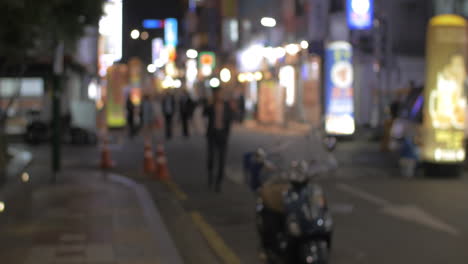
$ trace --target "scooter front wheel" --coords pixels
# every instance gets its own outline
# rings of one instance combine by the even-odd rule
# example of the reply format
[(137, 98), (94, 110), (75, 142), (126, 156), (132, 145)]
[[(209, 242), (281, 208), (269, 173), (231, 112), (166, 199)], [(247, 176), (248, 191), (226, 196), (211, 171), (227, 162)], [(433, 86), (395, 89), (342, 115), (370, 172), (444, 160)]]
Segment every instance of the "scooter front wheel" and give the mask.
[(328, 264), (329, 262), (329, 251), (328, 247), (327, 242), (323, 241), (310, 241), (301, 246), (300, 259), (300, 263), (307, 264)]

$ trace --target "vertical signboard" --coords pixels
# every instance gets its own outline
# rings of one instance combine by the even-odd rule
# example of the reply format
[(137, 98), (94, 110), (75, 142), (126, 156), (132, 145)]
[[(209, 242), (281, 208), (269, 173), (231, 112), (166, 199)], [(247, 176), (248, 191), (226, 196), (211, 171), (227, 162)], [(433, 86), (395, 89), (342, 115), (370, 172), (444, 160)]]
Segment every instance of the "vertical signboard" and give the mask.
[(424, 92), (425, 99), (423, 125), (422, 132), (423, 136), (422, 159), (427, 162), (434, 163), (460, 163), (465, 160), (464, 135), (466, 100), (464, 89), (466, 74), (465, 66), (467, 53), (467, 26), (464, 18), (453, 15), (441, 15), (432, 19), (428, 27), (426, 57), (426, 84)]
[(355, 131), (353, 92), (353, 78), (354, 78), (352, 62), (352, 48), (350, 43), (340, 41), (329, 44), (326, 51), (325, 72), (325, 129), (328, 134), (337, 135), (352, 135)]
[(178, 23), (177, 19), (173, 18), (169, 18), (165, 20), (164, 31), (164, 37), (166, 46), (170, 46), (175, 48), (178, 44)]
[(201, 70), (203, 76), (208, 76), (212, 74), (213, 69), (215, 69), (216, 65), (216, 56), (214, 52), (201, 52), (199, 55), (199, 61), (198, 63)]
[(122, 0), (109, 0), (104, 3), (104, 14), (99, 22), (99, 31), (100, 35), (98, 47), (98, 63), (99, 75), (102, 77), (106, 76), (107, 68), (115, 62), (120, 60), (122, 56)]
[(260, 83), (258, 101), (258, 120), (263, 123), (274, 124), (279, 124), (283, 123), (284, 111), (283, 107), (284, 105), (284, 100), (282, 90), (279, 85), (275, 81), (271, 80), (265, 80)]
[(128, 69), (126, 65), (116, 64), (116, 65), (109, 67), (107, 74), (107, 107), (106, 111), (107, 121), (108, 126), (113, 128), (116, 127), (122, 127), (126, 125), (125, 111), (125, 107), (124, 88), (128, 82)]
[(161, 55), (162, 51), (164, 48), (163, 40), (160, 38), (156, 38), (152, 40), (152, 63), (158, 65), (158, 61), (166, 63), (164, 62), (166, 61), (161, 60)]
[(373, 24), (373, 11), (374, 7), (373, 0), (347, 0), (347, 15), (348, 27), (351, 29), (362, 30), (371, 29)]

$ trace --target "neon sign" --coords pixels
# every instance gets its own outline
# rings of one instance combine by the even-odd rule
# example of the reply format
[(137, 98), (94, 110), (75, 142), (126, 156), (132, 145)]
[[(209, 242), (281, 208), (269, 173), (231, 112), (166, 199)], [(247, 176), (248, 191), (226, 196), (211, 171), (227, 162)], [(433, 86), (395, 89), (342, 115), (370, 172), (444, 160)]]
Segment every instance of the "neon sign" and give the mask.
[(348, 25), (350, 29), (362, 30), (371, 29), (373, 21), (373, 0), (347, 0), (347, 17)]

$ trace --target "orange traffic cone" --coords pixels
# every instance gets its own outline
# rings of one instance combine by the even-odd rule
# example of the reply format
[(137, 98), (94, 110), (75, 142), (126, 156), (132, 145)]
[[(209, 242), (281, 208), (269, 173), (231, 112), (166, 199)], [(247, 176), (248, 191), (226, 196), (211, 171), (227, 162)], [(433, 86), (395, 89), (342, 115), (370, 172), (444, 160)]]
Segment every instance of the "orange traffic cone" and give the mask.
[(153, 156), (152, 149), (150, 144), (145, 144), (144, 151), (144, 171), (146, 174), (153, 173), (155, 169), (155, 166)]
[(103, 144), (101, 154), (101, 161), (100, 165), (101, 169), (110, 169), (114, 167), (114, 163), (111, 159), (110, 152), (108, 146), (108, 141), (106, 138), (103, 142)]
[(155, 173), (154, 175), (156, 180), (168, 180), (170, 176), (169, 175), (169, 170), (167, 166), (167, 161), (165, 153), (163, 146), (160, 143), (157, 148), (156, 155), (156, 159), (155, 163), (156, 163)]

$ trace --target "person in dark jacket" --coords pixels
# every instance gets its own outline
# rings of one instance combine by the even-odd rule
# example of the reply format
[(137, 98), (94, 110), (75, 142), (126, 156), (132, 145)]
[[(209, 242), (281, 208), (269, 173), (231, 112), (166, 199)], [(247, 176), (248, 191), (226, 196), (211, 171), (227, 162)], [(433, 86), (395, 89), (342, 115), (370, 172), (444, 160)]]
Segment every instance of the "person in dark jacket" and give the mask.
[(172, 123), (173, 117), (176, 111), (176, 105), (175, 98), (172, 92), (167, 90), (162, 100), (162, 110), (165, 120), (165, 133), (166, 139), (171, 139), (172, 137), (172, 128), (173, 124)]
[(189, 137), (190, 134), (189, 129), (189, 120), (191, 119), (194, 108), (194, 103), (189, 94), (185, 89), (179, 99), (179, 111), (182, 124), (183, 133), (184, 137)]
[(136, 107), (132, 101), (131, 99), (131, 95), (129, 94), (126, 101), (126, 107), (127, 123), (129, 131), (129, 136), (132, 137), (134, 136), (136, 131), (135, 128), (135, 122), (134, 118)]
[[(230, 133), (231, 125), (234, 115), (232, 106), (224, 100), (221, 88), (213, 89), (213, 101), (205, 107), (204, 114), (207, 119), (207, 130), (206, 134), (207, 140), (207, 158), (208, 180), (208, 185), (210, 189), (214, 187), (215, 192), (219, 192), (221, 189), (221, 185), (224, 177), (225, 163), (227, 151), (228, 141)], [(214, 177), (214, 172), (215, 158), (217, 162), (217, 174), (215, 179)]]

